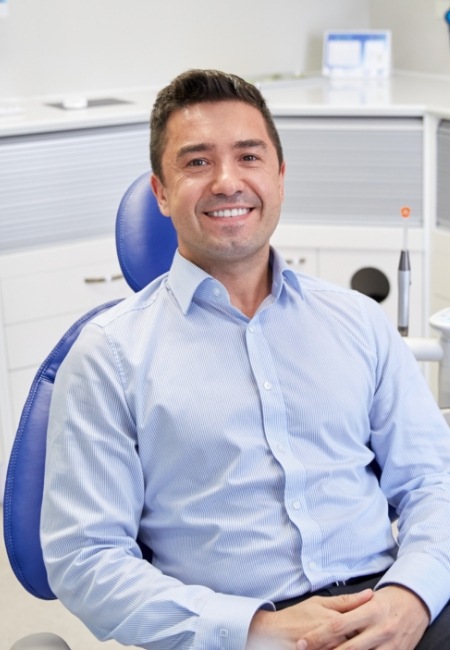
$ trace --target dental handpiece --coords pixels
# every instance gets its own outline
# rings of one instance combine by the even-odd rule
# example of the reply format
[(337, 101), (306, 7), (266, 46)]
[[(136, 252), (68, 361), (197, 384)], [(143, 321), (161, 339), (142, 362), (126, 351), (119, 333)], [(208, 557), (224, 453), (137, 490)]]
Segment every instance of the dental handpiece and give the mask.
[(404, 224), (403, 240), (403, 244), (400, 256), (398, 271), (398, 331), (403, 336), (408, 336), (409, 328), (409, 305), (410, 299), (411, 269), (407, 238), (407, 220), (410, 215), (410, 208), (404, 207), (401, 211), (402, 216), (405, 220)]

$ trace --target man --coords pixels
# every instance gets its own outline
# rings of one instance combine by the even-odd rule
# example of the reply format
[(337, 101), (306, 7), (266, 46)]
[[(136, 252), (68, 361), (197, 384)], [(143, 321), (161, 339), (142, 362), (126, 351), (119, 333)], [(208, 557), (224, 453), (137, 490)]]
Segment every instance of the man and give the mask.
[[(173, 219), (179, 246), (170, 272), (87, 326), (59, 371), (52, 403), (42, 521), (42, 541), (50, 585), (61, 600), (100, 638), (149, 648), (339, 650), (442, 650), (450, 641), (448, 608), (441, 612), (450, 598), (450, 547), (447, 530), (450, 517), (450, 436), (410, 352), (375, 302), (364, 296), (291, 271), (268, 243), (280, 216), (285, 166), (278, 134), (260, 92), (237, 77), (214, 71), (191, 71), (180, 76), (159, 93), (151, 117), (152, 186), (163, 214)], [(142, 561), (137, 538), (153, 550), (152, 564)], [(399, 546), (392, 533), (392, 516), (398, 517)]]

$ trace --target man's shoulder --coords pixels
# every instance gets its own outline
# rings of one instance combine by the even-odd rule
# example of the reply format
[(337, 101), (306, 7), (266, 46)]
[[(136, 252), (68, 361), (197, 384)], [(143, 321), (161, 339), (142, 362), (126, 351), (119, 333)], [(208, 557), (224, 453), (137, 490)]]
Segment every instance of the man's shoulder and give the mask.
[(166, 280), (167, 274), (159, 277), (138, 292), (126, 297), (115, 305), (96, 316), (93, 320), (93, 324), (105, 329), (111, 328), (116, 324), (123, 320), (129, 321), (138, 320), (149, 312), (155, 311), (155, 306), (165, 291)]
[(307, 304), (313, 306), (321, 312), (330, 310), (345, 313), (348, 317), (353, 318), (358, 320), (362, 317), (371, 321), (385, 318), (383, 310), (378, 302), (370, 296), (349, 287), (345, 287), (317, 277), (302, 273), (297, 274), (303, 297)]
[(303, 292), (329, 292), (339, 294), (352, 295), (356, 293), (353, 289), (344, 287), (327, 280), (309, 274), (298, 272), (296, 274), (300, 285)]

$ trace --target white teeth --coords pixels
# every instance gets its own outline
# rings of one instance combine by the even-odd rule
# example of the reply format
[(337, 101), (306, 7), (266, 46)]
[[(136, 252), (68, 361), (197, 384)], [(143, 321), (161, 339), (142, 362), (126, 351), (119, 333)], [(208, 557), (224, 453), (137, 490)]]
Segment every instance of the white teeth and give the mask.
[(235, 217), (244, 215), (249, 212), (249, 208), (242, 208), (238, 209), (237, 208), (233, 209), (220, 210), (206, 213), (210, 216), (222, 218)]

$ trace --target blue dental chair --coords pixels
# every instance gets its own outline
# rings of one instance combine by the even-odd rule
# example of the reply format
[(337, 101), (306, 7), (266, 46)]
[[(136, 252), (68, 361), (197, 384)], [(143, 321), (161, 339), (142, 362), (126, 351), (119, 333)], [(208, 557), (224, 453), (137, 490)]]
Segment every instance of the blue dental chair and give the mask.
[[(23, 410), (10, 457), (5, 484), (4, 507), (4, 538), (9, 561), (17, 579), (28, 592), (39, 598), (49, 600), (56, 599), (48, 583), (40, 545), (39, 530), (44, 474), (46, 439), (49, 407), (56, 374), (60, 365), (85, 324), (95, 316), (118, 302), (112, 301), (95, 308), (80, 318), (64, 335), (40, 367), (33, 382)], [(177, 246), (176, 232), (170, 219), (163, 217), (160, 212), (149, 183), (150, 172), (138, 178), (127, 190), (120, 204), (116, 221), (116, 247), (120, 265), (126, 281), (134, 291), (138, 291), (154, 279), (168, 270)], [(59, 636), (41, 633), (25, 637), (13, 645), (11, 650), (71, 650)], [(150, 559), (150, 550), (141, 546), (144, 558)]]

